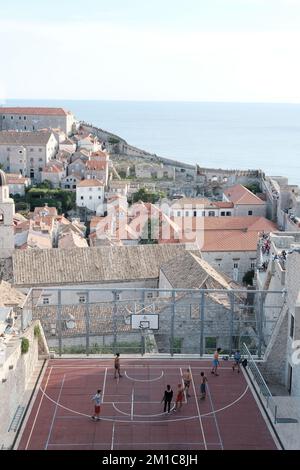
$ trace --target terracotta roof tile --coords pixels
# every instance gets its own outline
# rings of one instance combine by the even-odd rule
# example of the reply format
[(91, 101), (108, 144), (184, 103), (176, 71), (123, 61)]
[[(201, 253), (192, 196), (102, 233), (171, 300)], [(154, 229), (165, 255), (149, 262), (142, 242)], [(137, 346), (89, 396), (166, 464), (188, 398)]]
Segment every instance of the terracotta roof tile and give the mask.
[(255, 205), (262, 205), (266, 203), (263, 201), (253, 193), (242, 185), (238, 184), (229, 188), (224, 191), (224, 194), (228, 199), (236, 204)]
[(70, 113), (66, 111), (62, 108), (58, 108), (38, 107), (0, 107), (0, 114), (7, 114), (34, 115), (40, 115), (47, 116), (45, 115), (59, 116), (65, 115), (63, 116), (65, 116)]

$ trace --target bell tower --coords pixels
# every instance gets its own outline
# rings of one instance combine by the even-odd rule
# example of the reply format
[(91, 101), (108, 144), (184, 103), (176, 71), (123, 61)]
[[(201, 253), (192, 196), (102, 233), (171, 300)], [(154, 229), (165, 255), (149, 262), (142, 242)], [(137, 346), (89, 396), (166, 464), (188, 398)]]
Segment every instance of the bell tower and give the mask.
[(7, 183), (7, 179), (5, 173), (0, 169), (0, 259), (5, 259), (11, 257), (14, 249), (14, 232), (13, 219), (15, 212), (15, 207), (14, 200), (9, 197), (9, 187)]

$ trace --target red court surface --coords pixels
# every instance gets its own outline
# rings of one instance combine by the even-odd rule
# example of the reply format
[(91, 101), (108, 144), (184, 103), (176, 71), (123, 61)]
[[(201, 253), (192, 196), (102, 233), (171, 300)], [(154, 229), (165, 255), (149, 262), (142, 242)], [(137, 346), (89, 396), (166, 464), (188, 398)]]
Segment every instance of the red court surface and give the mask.
[[(239, 373), (232, 371), (230, 362), (222, 361), (218, 378), (210, 373), (211, 361), (180, 360), (121, 359), (122, 378), (114, 380), (113, 359), (99, 360), (92, 359), (74, 360), (50, 360), (20, 440), (18, 449), (79, 450), (173, 450), (272, 449), (277, 448), (270, 431), (249, 387), (243, 372)], [(167, 384), (171, 384), (175, 396), (177, 386), (181, 381), (181, 373), (189, 367), (192, 373), (190, 392), (191, 397), (184, 401), (181, 410), (167, 414), (163, 413), (162, 397)], [(102, 388), (103, 400), (101, 411), (101, 421), (94, 422), (91, 418), (93, 411), (92, 397), (98, 388)], [(205, 400), (200, 399), (200, 371), (204, 371), (208, 378), (208, 388)]]

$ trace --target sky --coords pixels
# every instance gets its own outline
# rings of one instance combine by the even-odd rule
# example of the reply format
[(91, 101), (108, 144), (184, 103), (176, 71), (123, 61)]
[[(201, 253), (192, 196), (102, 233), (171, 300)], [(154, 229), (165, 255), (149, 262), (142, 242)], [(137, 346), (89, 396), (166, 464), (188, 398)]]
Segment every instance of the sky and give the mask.
[(0, 103), (8, 99), (91, 99), (114, 100), (171, 101), (274, 102), (300, 103), (300, 0), (81, 0), (0, 0)]

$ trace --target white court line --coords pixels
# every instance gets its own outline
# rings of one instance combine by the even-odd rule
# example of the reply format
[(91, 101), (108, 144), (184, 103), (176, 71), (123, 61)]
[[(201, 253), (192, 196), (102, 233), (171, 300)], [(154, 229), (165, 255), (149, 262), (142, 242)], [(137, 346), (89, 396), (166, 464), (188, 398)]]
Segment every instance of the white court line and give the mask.
[[(115, 429), (115, 421), (113, 424), (112, 434), (111, 449), (112, 450), (114, 450), (114, 445)], [(96, 445), (98, 444), (93, 444)]]
[(213, 403), (211, 395), (210, 390), (208, 383), (206, 383), (206, 387), (207, 389), (210, 402), (213, 413), (213, 415), (215, 422), (216, 427), (219, 439), (222, 450), (224, 450), (223, 442), (222, 440), (220, 431), (218, 423), (214, 409)]
[[(118, 412), (126, 416), (141, 417), (141, 418), (146, 417), (154, 417), (163, 416), (168, 414), (167, 412), (163, 412), (158, 414), (144, 415), (133, 414), (125, 412), (119, 409), (115, 404), (116, 403), (112, 403), (114, 409)], [(175, 405), (173, 403), (173, 407), (170, 410), (170, 412), (174, 410), (175, 409)], [(136, 401), (135, 403), (137, 403)], [(146, 403), (145, 401), (144, 403)], [(120, 404), (119, 402), (118, 404)], [(156, 422), (155, 420), (154, 422)], [(132, 421), (132, 418), (131, 419)]]
[(133, 420), (133, 416), (134, 404), (134, 386), (132, 389), (131, 404), (131, 421)]
[(56, 415), (58, 408), (58, 406), (62, 391), (63, 388), (66, 375), (64, 374), (60, 390), (55, 409), (52, 420), (48, 436), (47, 441), (45, 446), (45, 450), (47, 450), (50, 439), (52, 432), (53, 427)]
[[(61, 369), (59, 368), (68, 369), (96, 369), (100, 368), (104, 369), (106, 367), (110, 368), (109, 364), (97, 365), (82, 365), (78, 364), (80, 365), (56, 365), (50, 366), (54, 369)], [(157, 368), (158, 369), (178, 369), (179, 366), (180, 368), (180, 364), (174, 365), (155, 365), (151, 364), (151, 369)], [(146, 365), (133, 365), (129, 364), (127, 365), (131, 368), (144, 369)], [(192, 368), (194, 369), (198, 369), (211, 370), (211, 366), (196, 366)], [(230, 367), (223, 367), (222, 365), (222, 370), (232, 370), (232, 368)], [(124, 368), (124, 363), (123, 366)]]
[(104, 403), (105, 388), (106, 386), (107, 371), (107, 367), (106, 366), (105, 372), (103, 384), (102, 391), (102, 403)]
[[(181, 379), (183, 388), (185, 388), (184, 383), (183, 377), (182, 368), (180, 368)], [(185, 390), (184, 389), (185, 403), (186, 405), (188, 401), (187, 398), (187, 394)]]
[(189, 364), (189, 368), (191, 372), (191, 376), (193, 389), (194, 391), (196, 404), (198, 415), (201, 431), (202, 433), (205, 450), (207, 450), (207, 446), (204, 432), (203, 425), (202, 421), (199, 407), (197, 397), (194, 381), (192, 373), (192, 370)]
[[(173, 442), (168, 442), (166, 443), (162, 442), (156, 443), (152, 443), (150, 444), (149, 442), (145, 443), (118, 443), (115, 445), (120, 446), (133, 446), (134, 450), (137, 446), (145, 445), (150, 446), (158, 446), (164, 445), (166, 446), (172, 444), (172, 446), (177, 445), (187, 445), (204, 446), (204, 444), (203, 443), (195, 442), (182, 442), (178, 443), (171, 441)], [(52, 446), (58, 447), (63, 446), (106, 446), (110, 444), (106, 443), (96, 443), (92, 442), (94, 443), (80, 443), (82, 444), (75, 443), (77, 444), (71, 443), (65, 443), (49, 444), (50, 448)], [(220, 446), (220, 443), (207, 443), (208, 446)], [(111, 450), (115, 450), (112, 447)]]
[[(54, 400), (41, 388), (40, 389), (41, 391), (49, 401), (56, 404), (63, 409), (80, 416), (84, 416), (85, 417), (90, 418), (90, 414), (86, 414), (69, 408), (59, 403)], [(249, 384), (244, 391), (236, 400), (229, 404), (215, 411), (214, 413), (220, 412), (233, 406), (243, 398), (246, 394), (249, 388)], [(162, 420), (138, 420), (133, 423), (143, 423), (141, 424), (148, 423), (166, 423), (166, 419)], [(179, 418), (170, 420), (168, 418), (167, 422), (191, 420), (199, 418), (199, 415), (195, 415), (195, 416)], [(103, 421), (127, 423), (131, 422), (128, 420), (121, 420), (113, 418), (109, 418), (101, 417), (102, 422)], [(204, 414), (203, 413), (202, 418), (209, 416), (213, 414), (213, 411), (208, 413)]]
[[(29, 436), (25, 447), (25, 450), (27, 450), (32, 436), (33, 430), (35, 426), (37, 419), (41, 406), (43, 399), (45, 395), (42, 389), (40, 387), (42, 394), (37, 411), (36, 412), (35, 418), (33, 422)], [(45, 386), (45, 391), (47, 388), (48, 382), (52, 371), (52, 367), (51, 366)]]
[(163, 371), (162, 371), (160, 376), (156, 378), (152, 379), (139, 379), (133, 378), (129, 376), (128, 375), (126, 371), (125, 370), (125, 375), (129, 380), (141, 382), (151, 382), (159, 380), (163, 377), (164, 373)]

